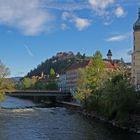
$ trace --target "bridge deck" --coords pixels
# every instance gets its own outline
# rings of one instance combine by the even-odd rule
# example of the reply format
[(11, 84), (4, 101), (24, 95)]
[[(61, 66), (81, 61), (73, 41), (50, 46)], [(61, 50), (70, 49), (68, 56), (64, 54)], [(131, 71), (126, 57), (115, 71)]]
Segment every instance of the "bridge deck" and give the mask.
[(69, 97), (72, 95), (68, 92), (63, 92), (54, 90), (56, 91), (50, 91), (46, 90), (48, 91), (44, 90), (32, 90), (20, 91), (22, 90), (19, 91), (7, 92), (6, 95), (13, 96), (20, 96), (18, 97), (22, 96), (26, 96), (29, 97), (27, 96), (41, 97)]

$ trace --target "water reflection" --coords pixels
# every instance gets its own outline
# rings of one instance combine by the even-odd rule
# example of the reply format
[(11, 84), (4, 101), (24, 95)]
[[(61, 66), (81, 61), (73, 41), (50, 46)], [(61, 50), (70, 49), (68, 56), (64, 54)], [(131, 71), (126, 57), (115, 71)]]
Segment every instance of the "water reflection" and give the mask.
[[(115, 128), (108, 125), (109, 124), (104, 124), (99, 121), (95, 120), (91, 120), (84, 117), (79, 114), (64, 108), (57, 107), (55, 108), (38, 108), (34, 107), (30, 109), (26, 109), (22, 107), (26, 107), (29, 102), (29, 101), (22, 100), (20, 105), (19, 99), (14, 98), (14, 105), (16, 100), (17, 101), (19, 106), (23, 108), (24, 109), (1, 109), (0, 112), (0, 140), (140, 140), (140, 135), (132, 134)], [(11, 97), (8, 101), (8, 103), (10, 99), (11, 103), (12, 101)], [(32, 104), (34, 106), (33, 102), (30, 105)], [(15, 107), (19, 108), (18, 106)]]
[(6, 95), (5, 100), (4, 102), (0, 102), (0, 108), (12, 109), (13, 108), (22, 108), (35, 106), (36, 105), (32, 102), (28, 100), (26, 100), (26, 101), (21, 99), (7, 96)]

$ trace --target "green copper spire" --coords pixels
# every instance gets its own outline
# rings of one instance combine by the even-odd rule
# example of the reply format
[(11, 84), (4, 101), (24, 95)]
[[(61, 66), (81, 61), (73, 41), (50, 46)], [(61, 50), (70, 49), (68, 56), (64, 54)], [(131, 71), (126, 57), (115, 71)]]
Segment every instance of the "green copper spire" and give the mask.
[(140, 7), (138, 10), (138, 18), (136, 22), (135, 22), (133, 27), (134, 31), (140, 31)]

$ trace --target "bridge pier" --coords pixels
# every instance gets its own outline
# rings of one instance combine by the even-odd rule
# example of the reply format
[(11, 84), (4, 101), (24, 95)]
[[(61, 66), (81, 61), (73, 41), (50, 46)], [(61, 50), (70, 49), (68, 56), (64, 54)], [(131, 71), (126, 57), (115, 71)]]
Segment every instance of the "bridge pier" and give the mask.
[(35, 96), (34, 95), (33, 100), (35, 103), (40, 103), (41, 101), (41, 97)]

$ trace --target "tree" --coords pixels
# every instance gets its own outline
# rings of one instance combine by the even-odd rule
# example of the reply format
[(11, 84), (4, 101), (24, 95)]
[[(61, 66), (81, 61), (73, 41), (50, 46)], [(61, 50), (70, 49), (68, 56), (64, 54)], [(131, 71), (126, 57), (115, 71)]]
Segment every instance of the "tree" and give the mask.
[(37, 80), (34, 86), (35, 89), (41, 90), (45, 90), (47, 85), (47, 82), (41, 81), (38, 80), (38, 82)]
[(82, 59), (85, 59), (86, 57), (85, 52), (82, 56)]
[(77, 82), (77, 89), (76, 93), (75, 98), (79, 100), (83, 103), (84, 103), (85, 108), (87, 105), (87, 100), (91, 93), (91, 89), (89, 88), (87, 78), (87, 74), (85, 70), (86, 69), (79, 69), (79, 78)]
[(96, 52), (92, 59), (90, 64), (88, 65), (86, 69), (87, 77), (88, 85), (89, 85), (93, 92), (97, 90), (103, 83), (104, 71), (104, 62), (103, 62), (101, 53), (98, 51), (96, 51)]
[(0, 61), (0, 79), (2, 79), (6, 77), (10, 74), (9, 68), (7, 67)]
[(50, 78), (54, 78), (55, 76), (55, 72), (53, 68), (51, 68), (50, 71)]
[(8, 66), (7, 68), (0, 60), (0, 100), (3, 100), (4, 98), (3, 94), (7, 91), (8, 91), (13, 89), (13, 85), (11, 81), (7, 78), (6, 78), (10, 73)]
[(84, 101), (84, 103), (87, 107), (88, 100), (92, 97), (93, 100), (94, 98), (97, 102), (98, 104), (99, 95), (100, 95), (98, 91), (104, 82), (105, 81), (104, 78), (104, 62), (103, 62), (101, 53), (98, 51), (97, 51), (94, 56), (91, 60), (90, 64), (84, 69), (80, 70), (80, 74), (77, 84), (77, 91), (76, 98), (81, 99), (79, 100)]
[(51, 81), (47, 83), (46, 88), (48, 90), (58, 90), (58, 87), (55, 81)]
[(31, 79), (26, 77), (22, 79), (20, 87), (22, 89), (31, 89), (34, 85), (36, 81), (33, 79)]
[(130, 113), (132, 113), (134, 111), (137, 104), (138, 99), (137, 99), (134, 87), (132, 86), (128, 80), (123, 78), (123, 75), (119, 75), (121, 74), (113, 76), (111, 81), (109, 81), (106, 83), (106, 87), (102, 90), (102, 94), (100, 100), (101, 105), (102, 103), (102, 113), (110, 119), (116, 119), (120, 121), (121, 123), (125, 123), (128, 122), (129, 117)]
[(80, 52), (77, 52), (76, 56), (79, 60), (80, 59), (83, 57)]

